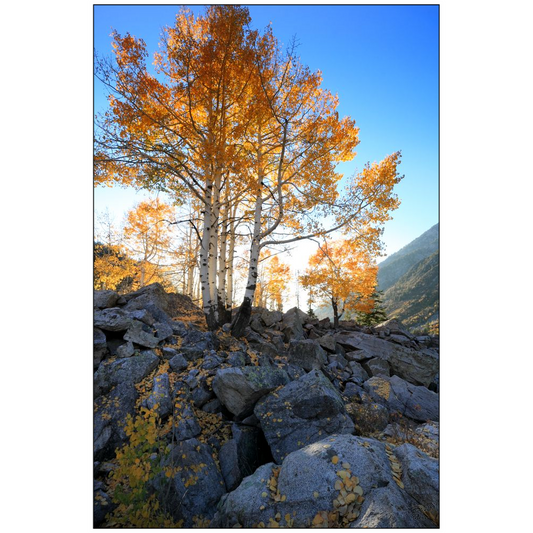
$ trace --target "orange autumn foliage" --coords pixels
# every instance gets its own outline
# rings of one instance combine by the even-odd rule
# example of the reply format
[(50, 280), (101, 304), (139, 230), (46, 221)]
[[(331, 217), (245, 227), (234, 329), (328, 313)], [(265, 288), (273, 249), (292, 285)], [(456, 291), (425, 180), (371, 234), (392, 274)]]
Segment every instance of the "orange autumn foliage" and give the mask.
[(354, 241), (346, 240), (339, 240), (335, 241), (326, 241), (309, 260), (309, 267), (300, 279), (303, 286), (312, 290), (315, 297), (332, 305), (334, 314), (335, 328), (339, 320), (345, 312), (352, 311), (368, 312), (372, 310), (374, 303), (371, 297), (377, 284), (377, 267), (371, 256)]

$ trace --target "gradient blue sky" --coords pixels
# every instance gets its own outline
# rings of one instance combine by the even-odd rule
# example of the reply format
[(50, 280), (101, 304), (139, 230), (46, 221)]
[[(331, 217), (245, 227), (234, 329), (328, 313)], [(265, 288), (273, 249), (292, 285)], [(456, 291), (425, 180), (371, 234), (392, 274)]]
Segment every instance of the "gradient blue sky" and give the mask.
[[(399, 168), (405, 178), (396, 189), (402, 203), (385, 227), (384, 240), (388, 255), (395, 252), (438, 222), (438, 166), (439, 10), (438, 6), (358, 6), (278, 5), (260, 6), (250, 5), (252, 27), (262, 29), (271, 21), (274, 33), (282, 43), (288, 44), (294, 35), (299, 43), (298, 55), (312, 70), (322, 70), (324, 86), (340, 97), (339, 114), (353, 117), (360, 128), (360, 143), (354, 160), (338, 167), (345, 177), (362, 168), (367, 161), (377, 161), (397, 150), (402, 150), (402, 163)], [(145, 40), (150, 54), (157, 50), (162, 27), (172, 25), (179, 6), (155, 6), (116, 5), (94, 7), (94, 47), (100, 55), (111, 54), (111, 29), (123, 34), (128, 32)], [(121, 189), (97, 188), (95, 192), (95, 208), (97, 212), (108, 208), (118, 219), (141, 198), (141, 194)], [(100, 84), (95, 82), (95, 112), (107, 105)], [(204, 6), (188, 6), (197, 14), (204, 12)]]

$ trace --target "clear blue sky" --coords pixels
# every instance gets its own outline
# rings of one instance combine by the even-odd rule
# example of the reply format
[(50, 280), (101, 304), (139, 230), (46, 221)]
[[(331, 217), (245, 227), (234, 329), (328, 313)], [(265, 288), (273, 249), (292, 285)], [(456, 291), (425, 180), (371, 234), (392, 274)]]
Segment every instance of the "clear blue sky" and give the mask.
[[(253, 28), (263, 29), (271, 21), (275, 36), (286, 45), (294, 35), (299, 43), (298, 52), (302, 62), (323, 73), (323, 86), (340, 96), (339, 114), (353, 117), (360, 128), (360, 142), (355, 160), (338, 167), (346, 176), (363, 167), (367, 161), (377, 161), (397, 150), (402, 150), (402, 163), (399, 168), (405, 178), (396, 189), (402, 204), (385, 227), (384, 239), (387, 254), (393, 253), (438, 222), (438, 86), (439, 6), (363, 6), (271, 5), (267, 6), (249, 6)], [(150, 54), (157, 50), (162, 27), (173, 25), (178, 6), (149, 6), (116, 5), (94, 7), (94, 46), (99, 54), (111, 54), (111, 30), (115, 29), (122, 34), (128, 32), (145, 40)], [(107, 208), (119, 219), (141, 196), (121, 189), (99, 189), (95, 190), (95, 209), (99, 211)], [(105, 100), (99, 84), (95, 83), (95, 112), (105, 106)], [(190, 6), (195, 14), (204, 12), (203, 6)]]

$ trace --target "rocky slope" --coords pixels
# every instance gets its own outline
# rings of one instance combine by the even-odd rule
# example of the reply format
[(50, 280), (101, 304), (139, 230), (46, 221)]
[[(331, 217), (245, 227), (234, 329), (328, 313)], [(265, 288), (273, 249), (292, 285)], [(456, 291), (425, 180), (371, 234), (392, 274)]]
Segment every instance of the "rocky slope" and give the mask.
[(402, 321), (405, 325), (414, 330), (426, 330), (433, 322), (438, 321), (439, 311), (439, 225), (437, 224), (416, 239), (378, 265), (378, 289), (384, 291), (383, 303), (388, 316)]
[(235, 339), (229, 335), (229, 323), (216, 332), (206, 332), (201, 312), (184, 296), (167, 294), (157, 283), (121, 298), (111, 291), (95, 291), (94, 380), (94, 518), (96, 527), (435, 527), (438, 523), (439, 486), (438, 467), (438, 336), (413, 337), (399, 322), (391, 321), (371, 329), (358, 327), (352, 322), (342, 322), (338, 331), (333, 330), (329, 320), (313, 320), (296, 308), (284, 313), (255, 308), (245, 339)]
[(439, 319), (439, 253), (436, 252), (429, 257), (418, 262), (412, 267), (391, 287), (384, 294), (383, 300), (388, 316), (394, 317), (402, 321), (404, 325), (414, 330), (428, 326)]
[(417, 238), (401, 249), (397, 252), (389, 256), (379, 264), (378, 277), (378, 287), (380, 291), (385, 291), (395, 284), (412, 267), (420, 261), (424, 260), (435, 252), (439, 250), (439, 224), (436, 224)]

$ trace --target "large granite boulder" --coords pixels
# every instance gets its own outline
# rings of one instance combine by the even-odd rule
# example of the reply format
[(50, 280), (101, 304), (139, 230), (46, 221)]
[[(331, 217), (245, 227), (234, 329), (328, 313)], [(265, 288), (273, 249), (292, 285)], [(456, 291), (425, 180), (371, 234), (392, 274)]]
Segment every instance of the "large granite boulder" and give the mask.
[(213, 390), (218, 398), (229, 411), (239, 418), (243, 418), (251, 414), (257, 401), (272, 390), (289, 382), (289, 377), (284, 370), (267, 366), (247, 366), (239, 368), (227, 368), (218, 370), (212, 383)]
[(159, 283), (153, 283), (126, 295), (124, 297), (127, 302), (124, 308), (127, 311), (132, 311), (142, 309), (146, 309), (148, 305), (153, 305), (161, 310), (168, 315), (172, 316), (174, 310), (168, 294), (165, 291)]
[[(352, 360), (360, 360), (366, 358), (378, 357), (388, 363), (392, 373), (411, 383), (427, 387), (433, 380), (438, 370), (439, 364), (438, 357), (434, 351), (426, 349), (422, 350), (416, 350), (405, 347), (374, 336), (359, 332), (351, 332), (337, 335), (337, 342), (347, 349), (347, 359)], [(352, 351), (359, 351), (363, 353), (357, 359), (353, 356)]]
[(402, 466), (402, 481), (406, 491), (414, 500), (420, 504), (429, 515), (438, 516), (439, 512), (439, 465), (438, 460), (430, 457), (411, 444), (407, 443), (400, 445), (394, 449), (394, 454), (399, 460)]
[(100, 461), (113, 458), (115, 450), (127, 441), (127, 437), (124, 430), (126, 422), (127, 414), (134, 415), (135, 403), (138, 396), (137, 392), (132, 382), (124, 382), (118, 384), (109, 394), (96, 398), (94, 406), (94, 423), (93, 427), (94, 439), (93, 451), (95, 460)]
[(183, 520), (183, 527), (190, 528), (198, 521), (208, 520), (213, 517), (218, 503), (225, 491), (224, 480), (212, 456), (213, 450), (209, 446), (194, 439), (189, 439), (178, 443), (174, 446), (167, 457), (163, 459), (162, 466), (171, 473), (170, 477), (163, 473), (157, 476), (152, 483), (160, 502), (161, 509), (171, 515), (175, 521)]
[(271, 327), (282, 320), (283, 316), (282, 312), (278, 311), (271, 311), (264, 309), (261, 313), (260, 317), (266, 327)]
[(362, 364), (363, 368), (365, 369), (370, 377), (379, 376), (390, 376), (390, 368), (388, 362), (378, 357), (374, 357), (363, 363)]
[[(376, 440), (347, 435), (334, 435), (287, 455), (280, 468), (271, 463), (259, 467), (254, 474), (244, 479), (237, 489), (223, 496), (211, 527), (294, 527), (298, 528), (321, 527), (343, 527), (376, 523), (386, 527), (388, 516), (390, 524), (413, 527), (429, 527), (434, 526), (418, 508), (415, 500), (395, 483), (391, 463), (384, 444)], [(325, 513), (326, 519), (316, 516)]]
[(390, 411), (398, 412), (411, 419), (423, 422), (430, 420), (439, 421), (439, 395), (422, 386), (416, 386), (396, 376), (389, 377), (373, 377), (366, 381), (363, 386), (365, 390), (374, 401), (383, 405)]
[(300, 312), (297, 308), (294, 308), (283, 314), (282, 322), (281, 320), (280, 328), (283, 333), (283, 339), (286, 343), (292, 340), (301, 340), (305, 339), (305, 336), (301, 319)]
[(132, 325), (132, 320), (128, 312), (120, 308), (116, 307), (114, 308), (108, 308), (100, 310), (95, 310), (94, 315), (94, 327), (106, 331), (118, 332), (127, 330)]
[(113, 290), (94, 290), (93, 303), (94, 307), (102, 309), (107, 308), (111, 308), (117, 306), (120, 298), (119, 294)]
[(275, 393), (271, 393), (260, 400), (253, 411), (259, 420), (275, 461), (279, 464), (290, 453), (335, 433), (351, 433), (354, 429), (353, 423), (347, 414), (341, 396), (323, 373), (317, 370), (313, 370), (296, 381), (290, 383)]
[(327, 362), (327, 355), (324, 349), (316, 341), (307, 339), (307, 340), (290, 340), (288, 363), (299, 366), (308, 371), (315, 369), (321, 369)]
[(399, 528), (404, 529), (435, 528), (436, 526), (430, 519), (423, 514), (414, 500), (407, 495), (405, 491), (401, 490), (397, 485), (393, 483), (384, 487), (380, 487), (373, 490), (365, 500), (361, 509), (359, 518), (350, 524), (349, 528), (382, 529)]
[(182, 344), (179, 350), (188, 361), (194, 361), (202, 357), (206, 351), (218, 350), (220, 344), (216, 336), (213, 332), (206, 332), (190, 329), (183, 337)]
[(159, 359), (153, 352), (147, 351), (139, 355), (117, 360), (111, 362), (105, 361), (101, 363), (94, 375), (94, 395), (97, 397), (108, 392), (111, 388), (123, 383), (130, 383), (134, 384), (140, 381), (144, 378), (158, 366)]
[[(156, 333), (153, 328), (142, 322), (137, 320), (133, 320), (131, 325), (124, 336), (124, 339), (131, 342), (147, 348), (155, 348), (160, 343), (162, 339), (156, 336)], [(173, 333), (170, 330), (170, 335)]]

